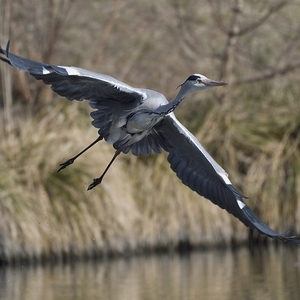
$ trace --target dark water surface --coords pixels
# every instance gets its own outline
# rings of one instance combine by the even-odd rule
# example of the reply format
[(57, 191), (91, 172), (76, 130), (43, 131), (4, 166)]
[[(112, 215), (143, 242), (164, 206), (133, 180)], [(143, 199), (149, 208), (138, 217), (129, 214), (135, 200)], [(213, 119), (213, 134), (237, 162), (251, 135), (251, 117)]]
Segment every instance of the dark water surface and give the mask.
[(277, 248), (271, 247), (254, 249), (242, 248), (234, 251), (228, 250), (211, 250), (187, 253), (183, 255), (175, 254), (162, 254), (156, 255), (93, 261), (79, 261), (68, 264), (48, 264), (44, 266), (32, 266), (0, 267), (0, 299), (26, 299), (30, 300), (85, 299), (159, 300), (210, 299), (226, 300), (243, 299), (251, 300), (264, 299), (286, 299), (293, 300), (300, 299), (300, 249), (295, 246), (284, 245)]

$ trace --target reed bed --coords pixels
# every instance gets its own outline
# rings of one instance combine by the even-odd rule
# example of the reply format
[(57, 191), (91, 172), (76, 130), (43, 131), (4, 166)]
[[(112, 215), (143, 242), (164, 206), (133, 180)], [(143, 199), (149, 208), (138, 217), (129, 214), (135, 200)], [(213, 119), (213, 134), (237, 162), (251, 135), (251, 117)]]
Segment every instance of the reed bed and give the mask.
[[(181, 243), (187, 243), (191, 245), (204, 245), (225, 242), (234, 235), (230, 225), (230, 218), (225, 214), (220, 215), (217, 222), (211, 223), (211, 219), (216, 219), (219, 209), (206, 201), (199, 201), (199, 197), (181, 184), (166, 162), (166, 155), (138, 159), (125, 155), (116, 161), (102, 184), (91, 192), (87, 192), (86, 188), (92, 179), (100, 174), (113, 154), (111, 147), (104, 143), (97, 145), (73, 165), (57, 174), (57, 168), (60, 163), (84, 147), (94, 139), (97, 131), (88, 124), (85, 112), (80, 112), (75, 104), (65, 109), (60, 105), (49, 108), (35, 116), (16, 118), (9, 134), (2, 132), (3, 139), (1, 146), (0, 206), (1, 216), (0, 220), (1, 238), (0, 256), (2, 261), (13, 261), (22, 259), (37, 260), (44, 258), (66, 258), (74, 256), (95, 256), (156, 249), (174, 249)], [(228, 229), (223, 231), (224, 223)]]
[[(165, 154), (137, 158), (129, 154), (121, 156), (114, 164), (100, 186), (89, 192), (85, 190), (93, 178), (99, 176), (114, 153), (111, 146), (102, 142), (95, 146), (68, 168), (57, 173), (59, 164), (81, 150), (97, 137), (97, 130), (91, 126), (85, 103), (64, 105), (52, 105), (35, 115), (21, 113), (15, 118), (10, 132), (4, 131), (5, 126), (1, 126), (3, 138), (0, 147), (1, 165), (0, 188), (0, 227), (1, 233), (0, 255), (2, 262), (23, 259), (35, 260), (53, 258), (88, 257), (163, 249), (174, 249), (182, 247), (203, 247), (246, 242), (250, 231), (227, 213), (184, 186), (168, 166)], [(299, 138), (299, 109), (295, 95), (289, 95), (289, 101), (271, 100), (256, 108), (251, 99), (238, 102), (227, 100), (221, 105), (205, 99), (202, 104), (204, 108), (210, 103), (205, 115), (194, 128), (196, 135), (206, 147), (226, 169), (235, 185), (250, 198), (247, 202), (265, 222), (275, 229), (281, 231), (295, 225), (295, 230), (300, 231), (299, 190), (300, 171)], [(185, 115), (186, 109), (184, 105), (180, 115)]]
[[(10, 260), (16, 258), (62, 257), (71, 254), (78, 255), (83, 253), (91, 255), (101, 252), (119, 252), (134, 246), (134, 231), (132, 227), (134, 222), (138, 223), (139, 216), (132, 207), (134, 203), (130, 193), (130, 188), (125, 182), (124, 173), (118, 161), (97, 193), (87, 193), (86, 186), (104, 165), (110, 157), (110, 151), (105, 144), (101, 145), (101, 156), (86, 156), (86, 160), (79, 160), (69, 169), (57, 174), (57, 168), (60, 162), (74, 153), (92, 140), (96, 133), (74, 125), (81, 118), (75, 113), (70, 111), (63, 113), (59, 112), (58, 108), (53, 107), (37, 116), (20, 121), (16, 119), (13, 129), (1, 144), (1, 260)], [(107, 184), (111, 179), (113, 186)], [(74, 120), (70, 124), (67, 120)]]
[[(293, 226), (300, 233), (300, 210), (299, 95), (299, 44), (299, 7), (291, 1), (266, 1), (262, 4), (239, 1), (207, 1), (195, 6), (195, 1), (176, 2), (167, 0), (153, 3), (148, 1), (95, 1), (39, 1), (4, 1), (1, 15), (3, 28), (0, 38), (1, 47), (11, 38), (11, 51), (28, 58), (60, 65), (74, 65), (111, 75), (134, 86), (152, 88), (163, 93), (169, 100), (177, 93), (173, 89), (192, 73), (200, 72), (212, 78), (229, 81), (228, 87), (191, 96), (182, 102), (176, 113), (180, 121), (191, 130), (216, 160), (227, 170), (234, 185), (249, 198), (247, 203), (274, 230), (283, 231)], [(101, 185), (91, 191), (85, 191), (93, 178), (101, 174), (114, 153), (112, 147), (103, 142), (95, 146), (68, 168), (57, 173), (58, 166), (93, 141), (97, 135), (97, 130), (91, 126), (87, 103), (68, 103), (60, 98), (58, 103), (48, 87), (21, 72), (11, 72), (10, 67), (1, 64), (0, 173), (0, 261), (27, 259), (85, 257), (185, 247), (205, 247), (246, 242), (251, 232), (229, 214), (185, 187), (171, 170), (166, 160), (166, 153), (137, 158), (129, 154), (118, 157)]]

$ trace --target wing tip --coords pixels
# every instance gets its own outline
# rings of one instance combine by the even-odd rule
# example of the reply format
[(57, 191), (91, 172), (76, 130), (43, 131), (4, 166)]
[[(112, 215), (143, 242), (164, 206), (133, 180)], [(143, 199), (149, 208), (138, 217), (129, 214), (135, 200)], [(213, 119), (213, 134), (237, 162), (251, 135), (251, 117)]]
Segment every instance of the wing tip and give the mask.
[(273, 238), (276, 238), (284, 242), (290, 242), (295, 244), (299, 246), (300, 246), (300, 235), (287, 236), (280, 234), (279, 234)]
[(285, 242), (291, 242), (297, 244), (299, 247), (300, 245), (300, 235), (292, 235), (288, 236), (287, 234), (294, 230), (294, 228), (293, 227), (288, 230), (280, 234), (279, 233), (277, 238)]
[(10, 40), (8, 40), (5, 50), (0, 46), (0, 53), (1, 53), (8, 57), (10, 45)]
[(300, 246), (300, 235), (286, 235), (288, 234), (294, 229), (292, 228), (282, 233), (278, 233), (267, 226), (264, 222), (260, 220), (256, 214), (245, 204), (244, 208), (242, 210), (247, 220), (251, 225), (250, 227), (257, 229), (260, 233), (272, 238), (278, 239), (285, 242), (291, 242)]
[(6, 46), (6, 55), (8, 58), (9, 54), (10, 42), (10, 39), (9, 39)]
[(0, 46), (0, 53), (6, 56), (6, 58), (2, 57), (0, 57), (1, 60), (11, 65), (12, 65), (9, 59), (9, 52), (10, 44), (10, 40), (8, 40), (5, 50)]

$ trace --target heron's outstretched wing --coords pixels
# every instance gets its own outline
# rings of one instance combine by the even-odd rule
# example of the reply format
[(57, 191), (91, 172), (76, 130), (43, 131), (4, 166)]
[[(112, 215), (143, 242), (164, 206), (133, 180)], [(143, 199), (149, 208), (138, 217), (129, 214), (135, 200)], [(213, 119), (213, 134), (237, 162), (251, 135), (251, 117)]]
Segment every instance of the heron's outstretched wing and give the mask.
[(288, 240), (300, 244), (300, 240), (298, 236), (288, 236), (275, 232), (262, 222), (243, 200), (245, 197), (234, 188), (223, 168), (221, 168), (202, 146), (194, 136), (177, 120), (173, 114), (169, 114), (163, 121), (156, 125), (155, 129), (161, 140), (161, 146), (169, 153), (168, 160), (172, 169), (182, 181), (186, 185), (199, 194), (210, 200), (215, 204), (226, 210), (252, 229), (256, 228), (260, 232), (270, 237), (280, 239), (286, 241)]
[[(142, 103), (147, 99), (147, 95), (146, 90), (132, 87), (107, 75), (100, 74), (76, 67), (56, 66), (33, 61), (13, 54), (9, 52), (9, 41), (5, 50), (0, 47), (0, 53), (6, 56), (0, 56), (0, 59), (13, 66), (19, 69), (29, 73), (37, 79), (42, 81), (46, 84), (51, 85), (52, 90), (70, 100), (88, 100), (91, 107), (95, 109), (91, 114), (93, 126), (99, 129), (99, 134), (104, 135), (109, 131), (113, 122), (120, 122), (118, 126), (122, 126), (124, 121), (123, 117)], [(150, 134), (142, 140), (122, 150), (126, 153), (131, 150), (133, 154), (138, 156), (142, 154), (150, 155), (152, 150), (157, 153), (161, 153), (161, 148), (159, 143), (156, 139), (156, 135)]]
[(9, 41), (5, 50), (0, 47), (0, 53), (5, 55), (6, 57), (0, 57), (0, 59), (23, 71), (28, 72), (37, 79), (42, 81), (46, 84), (51, 85), (52, 90), (60, 95), (65, 97), (69, 100), (82, 100), (84, 99), (94, 101), (108, 100), (124, 104), (130, 104), (129, 107), (134, 107), (143, 101), (146, 96), (143, 92), (130, 86), (107, 75), (97, 73), (76, 67), (56, 66), (50, 64), (46, 64), (30, 60), (13, 54), (9, 52)]

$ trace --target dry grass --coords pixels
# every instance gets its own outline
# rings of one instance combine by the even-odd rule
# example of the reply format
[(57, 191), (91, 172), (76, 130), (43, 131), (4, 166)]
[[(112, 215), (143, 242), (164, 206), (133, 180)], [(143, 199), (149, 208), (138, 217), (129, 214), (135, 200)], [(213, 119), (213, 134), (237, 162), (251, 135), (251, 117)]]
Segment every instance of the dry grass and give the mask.
[[(135, 245), (133, 224), (138, 222), (139, 216), (133, 208), (135, 204), (130, 196), (130, 188), (125, 182), (123, 172), (119, 161), (108, 177), (118, 188), (111, 187), (104, 182), (102, 188), (94, 193), (87, 193), (86, 186), (104, 167), (111, 155), (106, 144), (101, 145), (101, 154), (95, 152), (93, 156), (80, 159), (71, 167), (59, 173), (55, 172), (60, 162), (91, 141), (97, 132), (73, 125), (81, 117), (70, 108), (63, 114), (58, 107), (53, 107), (39, 116), (15, 122), (12, 131), (1, 144), (1, 189), (0, 193), (1, 201), (1, 233), (2, 237), (1, 252), (2, 259), (10, 259), (16, 257), (38, 257), (42, 256), (85, 253), (90, 254), (101, 252), (122, 251)], [(75, 121), (69, 123), (66, 119)]]
[[(139, 158), (124, 154), (114, 163), (102, 185), (89, 192), (85, 190), (93, 178), (99, 176), (113, 154), (112, 147), (104, 143), (100, 143), (66, 169), (57, 174), (58, 165), (95, 139), (96, 130), (90, 126), (85, 104), (69, 104), (64, 107), (60, 105), (51, 106), (33, 117), (21, 115), (15, 119), (10, 133), (2, 132), (3, 139), (0, 148), (1, 161), (0, 196), (1, 259), (8, 261), (21, 258), (61, 257), (73, 255), (91, 256), (153, 249), (174, 249), (183, 243), (195, 246), (204, 246), (246, 241), (249, 231), (231, 216), (184, 186), (168, 166), (165, 154)], [(297, 99), (290, 96), (289, 107), (278, 99), (265, 104), (264, 109), (254, 109), (251, 100), (238, 104), (213, 105), (206, 113), (205, 122), (200, 122), (197, 136), (222, 165), (226, 168), (236, 186), (250, 197), (249, 203), (266, 223), (276, 229), (283, 230), (295, 224), (299, 232), (299, 190), (300, 166)]]
[[(214, 78), (229, 81), (233, 85), (213, 92), (205, 92), (185, 100), (177, 111), (180, 120), (193, 132), (212, 155), (228, 172), (234, 185), (249, 197), (248, 203), (265, 222), (275, 229), (282, 231), (294, 225), (296, 230), (300, 232), (300, 220), (299, 85), (299, 44), (299, 7), (287, 1), (282, 1), (282, 6), (276, 6), (271, 0), (256, 8), (248, 1), (236, 8), (232, 7), (232, 1), (209, 1), (201, 4), (201, 10), (195, 9), (195, 1), (174, 2), (167, 0), (155, 3), (147, 1), (112, 1), (109, 6), (105, 1), (52, 1), (34, 2), (26, 0), (3, 1), (3, 32), (0, 38), (1, 46), (11, 37), (12, 51), (32, 59), (58, 64), (75, 65), (111, 75), (132, 85), (151, 88), (164, 93), (170, 100), (176, 92), (174, 88), (191, 73), (200, 72)], [(21, 72), (14, 72), (11, 79), (7, 68), (2, 67), (1, 74), (3, 116), (1, 120), (0, 167), (0, 260), (71, 255), (96, 255), (159, 248), (173, 248), (183, 243), (195, 246), (246, 241), (249, 231), (231, 216), (185, 187), (169, 168), (165, 154), (138, 159), (130, 155), (124, 155), (117, 159), (101, 186), (89, 192), (85, 190), (94, 177), (99, 176), (113, 155), (112, 147), (101, 142), (67, 169), (57, 173), (58, 165), (97, 138), (97, 130), (91, 127), (85, 103), (79, 104), (54, 105), (50, 89)], [(38, 115), (31, 112), (38, 107), (44, 107)]]
[[(206, 201), (201, 201), (200, 197), (183, 186), (168, 166), (164, 154), (146, 159), (124, 156), (115, 162), (101, 186), (88, 193), (86, 188), (93, 178), (100, 175), (113, 153), (111, 147), (103, 143), (96, 146), (71, 166), (60, 172), (56, 172), (59, 164), (85, 146), (95, 138), (96, 130), (87, 125), (85, 111), (81, 112), (76, 109), (76, 104), (64, 109), (59, 105), (48, 109), (36, 116), (16, 119), (10, 133), (2, 132), (3, 140), (0, 148), (1, 161), (0, 192), (1, 260), (9, 260), (24, 258), (29, 259), (54, 256), (59, 257), (74, 255), (103, 255), (109, 253), (123, 253), (127, 251), (139, 251), (143, 249), (172, 248), (177, 247), (179, 243), (184, 242), (194, 245), (209, 245), (223, 242), (228, 243), (235, 235), (233, 230), (231, 217)], [(246, 237), (246, 231), (242, 234)]]

